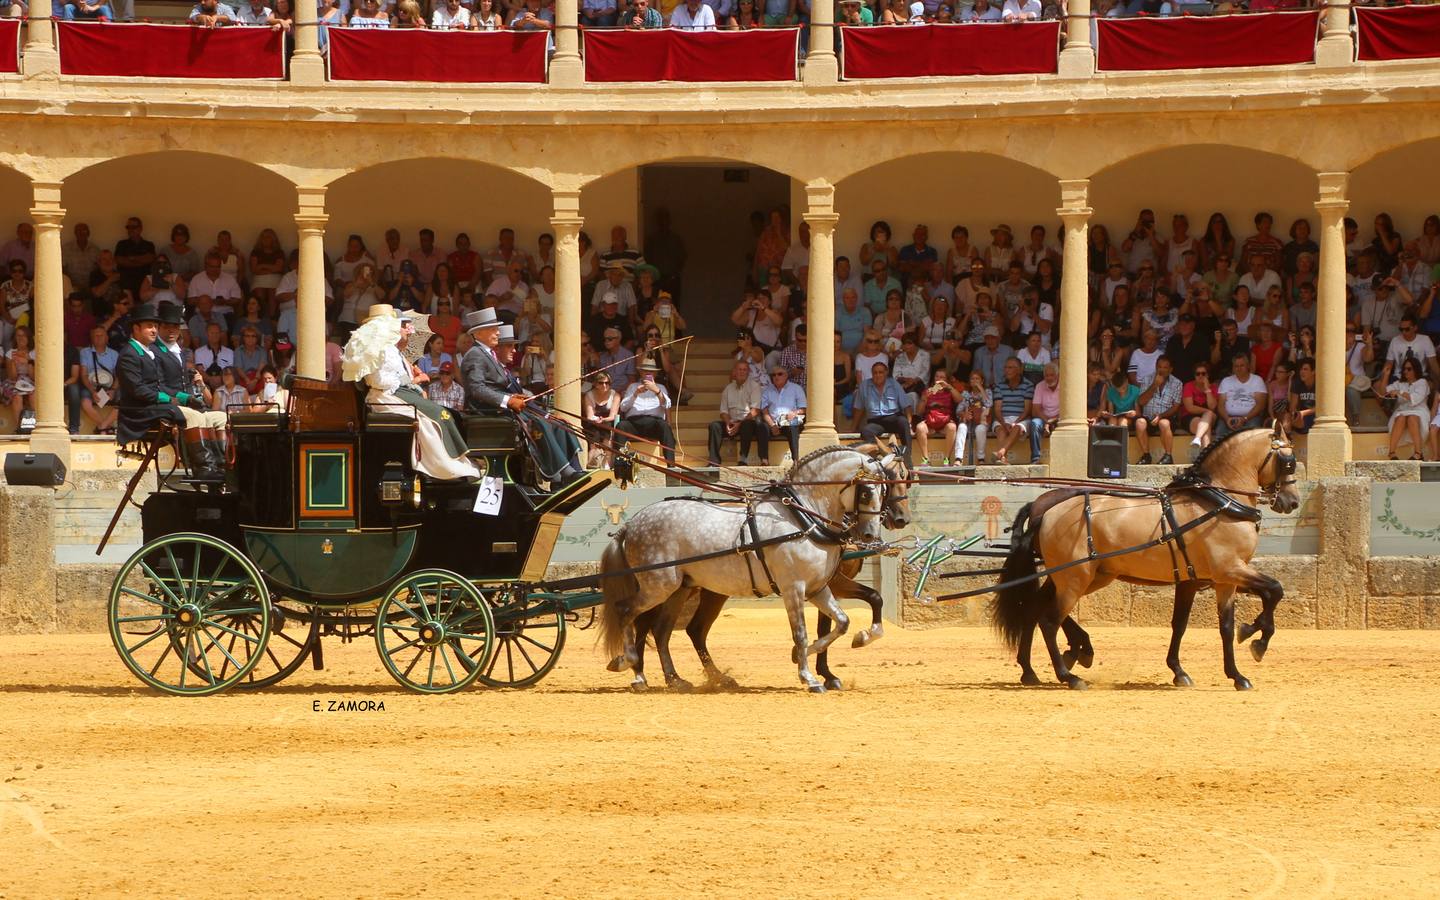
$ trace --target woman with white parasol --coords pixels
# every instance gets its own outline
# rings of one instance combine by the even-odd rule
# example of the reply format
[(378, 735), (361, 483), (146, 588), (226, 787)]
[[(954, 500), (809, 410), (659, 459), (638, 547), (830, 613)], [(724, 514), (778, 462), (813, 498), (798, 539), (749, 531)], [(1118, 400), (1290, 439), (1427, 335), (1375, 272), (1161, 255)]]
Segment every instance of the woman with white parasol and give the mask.
[(371, 408), (388, 413), (416, 417), (417, 423), (411, 462), (413, 468), (433, 478), (447, 480), (479, 477), (479, 472), (469, 460), (467, 444), (453, 413), (428, 400), (416, 385), (411, 364), (401, 352), (401, 346), (408, 346), (414, 327), (410, 320), (398, 317), (394, 308), (387, 304), (375, 304), (369, 310), (364, 321), (351, 335), (342, 353), (344, 380), (364, 383), (369, 389), (365, 400)]

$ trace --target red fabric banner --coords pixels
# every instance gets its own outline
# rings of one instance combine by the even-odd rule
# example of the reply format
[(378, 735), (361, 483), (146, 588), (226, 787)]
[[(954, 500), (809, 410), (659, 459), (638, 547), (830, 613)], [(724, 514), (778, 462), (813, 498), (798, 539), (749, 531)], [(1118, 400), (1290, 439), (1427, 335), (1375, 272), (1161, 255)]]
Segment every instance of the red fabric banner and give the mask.
[(538, 31), (476, 32), (452, 31), (332, 28), (328, 30), (330, 77), (337, 81), (381, 81), (451, 83), (545, 83), (547, 73), (547, 33)]
[(584, 30), (584, 57), (587, 82), (740, 82), (795, 81), (797, 74), (798, 29), (764, 29), (745, 31), (690, 32), (665, 29), (643, 30), (592, 30)]
[(19, 71), (19, 39), (20, 23), (18, 19), (2, 18), (0, 22), (0, 72), (14, 73)]
[(1151, 17), (1098, 20), (1098, 69), (1106, 71), (1144, 71), (1201, 68), (1241, 67), (1313, 63), (1320, 10), (1197, 17)]
[(1364, 61), (1381, 60), (1440, 58), (1440, 6), (1411, 6), (1407, 7), (1381, 8), (1356, 7), (1358, 31), (1358, 58)]
[(283, 35), (267, 28), (237, 26), (213, 29), (182, 25), (56, 22), (61, 72), (68, 75), (132, 77), (251, 79), (279, 79), (284, 77)]
[(841, 27), (843, 79), (852, 79), (1019, 74), (1049, 74), (1057, 71), (1059, 22), (1052, 21), (1028, 23), (983, 23), (893, 27)]

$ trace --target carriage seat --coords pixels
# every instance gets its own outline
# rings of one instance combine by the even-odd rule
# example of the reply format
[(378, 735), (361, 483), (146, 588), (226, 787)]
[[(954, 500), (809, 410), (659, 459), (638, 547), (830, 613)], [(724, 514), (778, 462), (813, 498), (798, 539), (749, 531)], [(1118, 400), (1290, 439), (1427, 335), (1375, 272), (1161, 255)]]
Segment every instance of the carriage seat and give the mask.
[(468, 413), (463, 418), (467, 446), (473, 455), (480, 453), (510, 453), (519, 448), (520, 444), (517, 432), (518, 424), (515, 418), (498, 412), (493, 413)]
[(162, 421), (145, 432), (138, 441), (126, 444), (122, 444), (117, 441), (115, 452), (117, 462), (121, 459), (141, 461), (149, 456), (153, 447), (157, 454), (160, 448), (167, 446), (175, 448), (180, 431), (172, 422)]
[(412, 415), (406, 415), (370, 407), (365, 407), (365, 432), (413, 432), (416, 427), (416, 418)]
[(237, 411), (228, 414), (230, 431), (237, 433), (275, 433), (289, 430), (289, 417), (287, 413), (270, 411)]

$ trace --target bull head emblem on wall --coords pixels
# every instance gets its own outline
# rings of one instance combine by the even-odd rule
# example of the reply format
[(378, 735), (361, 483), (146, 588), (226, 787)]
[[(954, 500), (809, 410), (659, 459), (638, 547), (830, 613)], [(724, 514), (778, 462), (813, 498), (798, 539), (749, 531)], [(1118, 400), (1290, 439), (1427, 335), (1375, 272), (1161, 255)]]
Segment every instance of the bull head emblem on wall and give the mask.
[(623, 503), (618, 505), (614, 504), (603, 504), (604, 510), (611, 524), (616, 525), (620, 524), (623, 513), (628, 507), (628, 497), (626, 497)]

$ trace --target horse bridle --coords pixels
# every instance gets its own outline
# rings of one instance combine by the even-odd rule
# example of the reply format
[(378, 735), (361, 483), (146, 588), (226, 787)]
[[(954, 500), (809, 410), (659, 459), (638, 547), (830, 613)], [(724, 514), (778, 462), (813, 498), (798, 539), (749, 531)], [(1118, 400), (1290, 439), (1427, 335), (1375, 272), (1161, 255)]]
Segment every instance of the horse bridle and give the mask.
[[(861, 464), (846, 486), (855, 488), (855, 506), (853, 511), (844, 514), (844, 524), (847, 531), (866, 519), (879, 516), (888, 520), (891, 516), (892, 504), (890, 487), (891, 473), (883, 460), (870, 459)], [(873, 511), (865, 508), (873, 503), (877, 482), (871, 479), (874, 474), (869, 468), (873, 463), (879, 470), (879, 484), (882, 491), (882, 499), (878, 509)]]
[(1275, 497), (1283, 490), (1296, 484), (1297, 459), (1294, 453), (1294, 446), (1286, 437), (1272, 437), (1270, 449), (1260, 468), (1262, 472), (1274, 461), (1276, 469), (1270, 488), (1261, 488), (1260, 495), (1266, 503), (1272, 503)]

